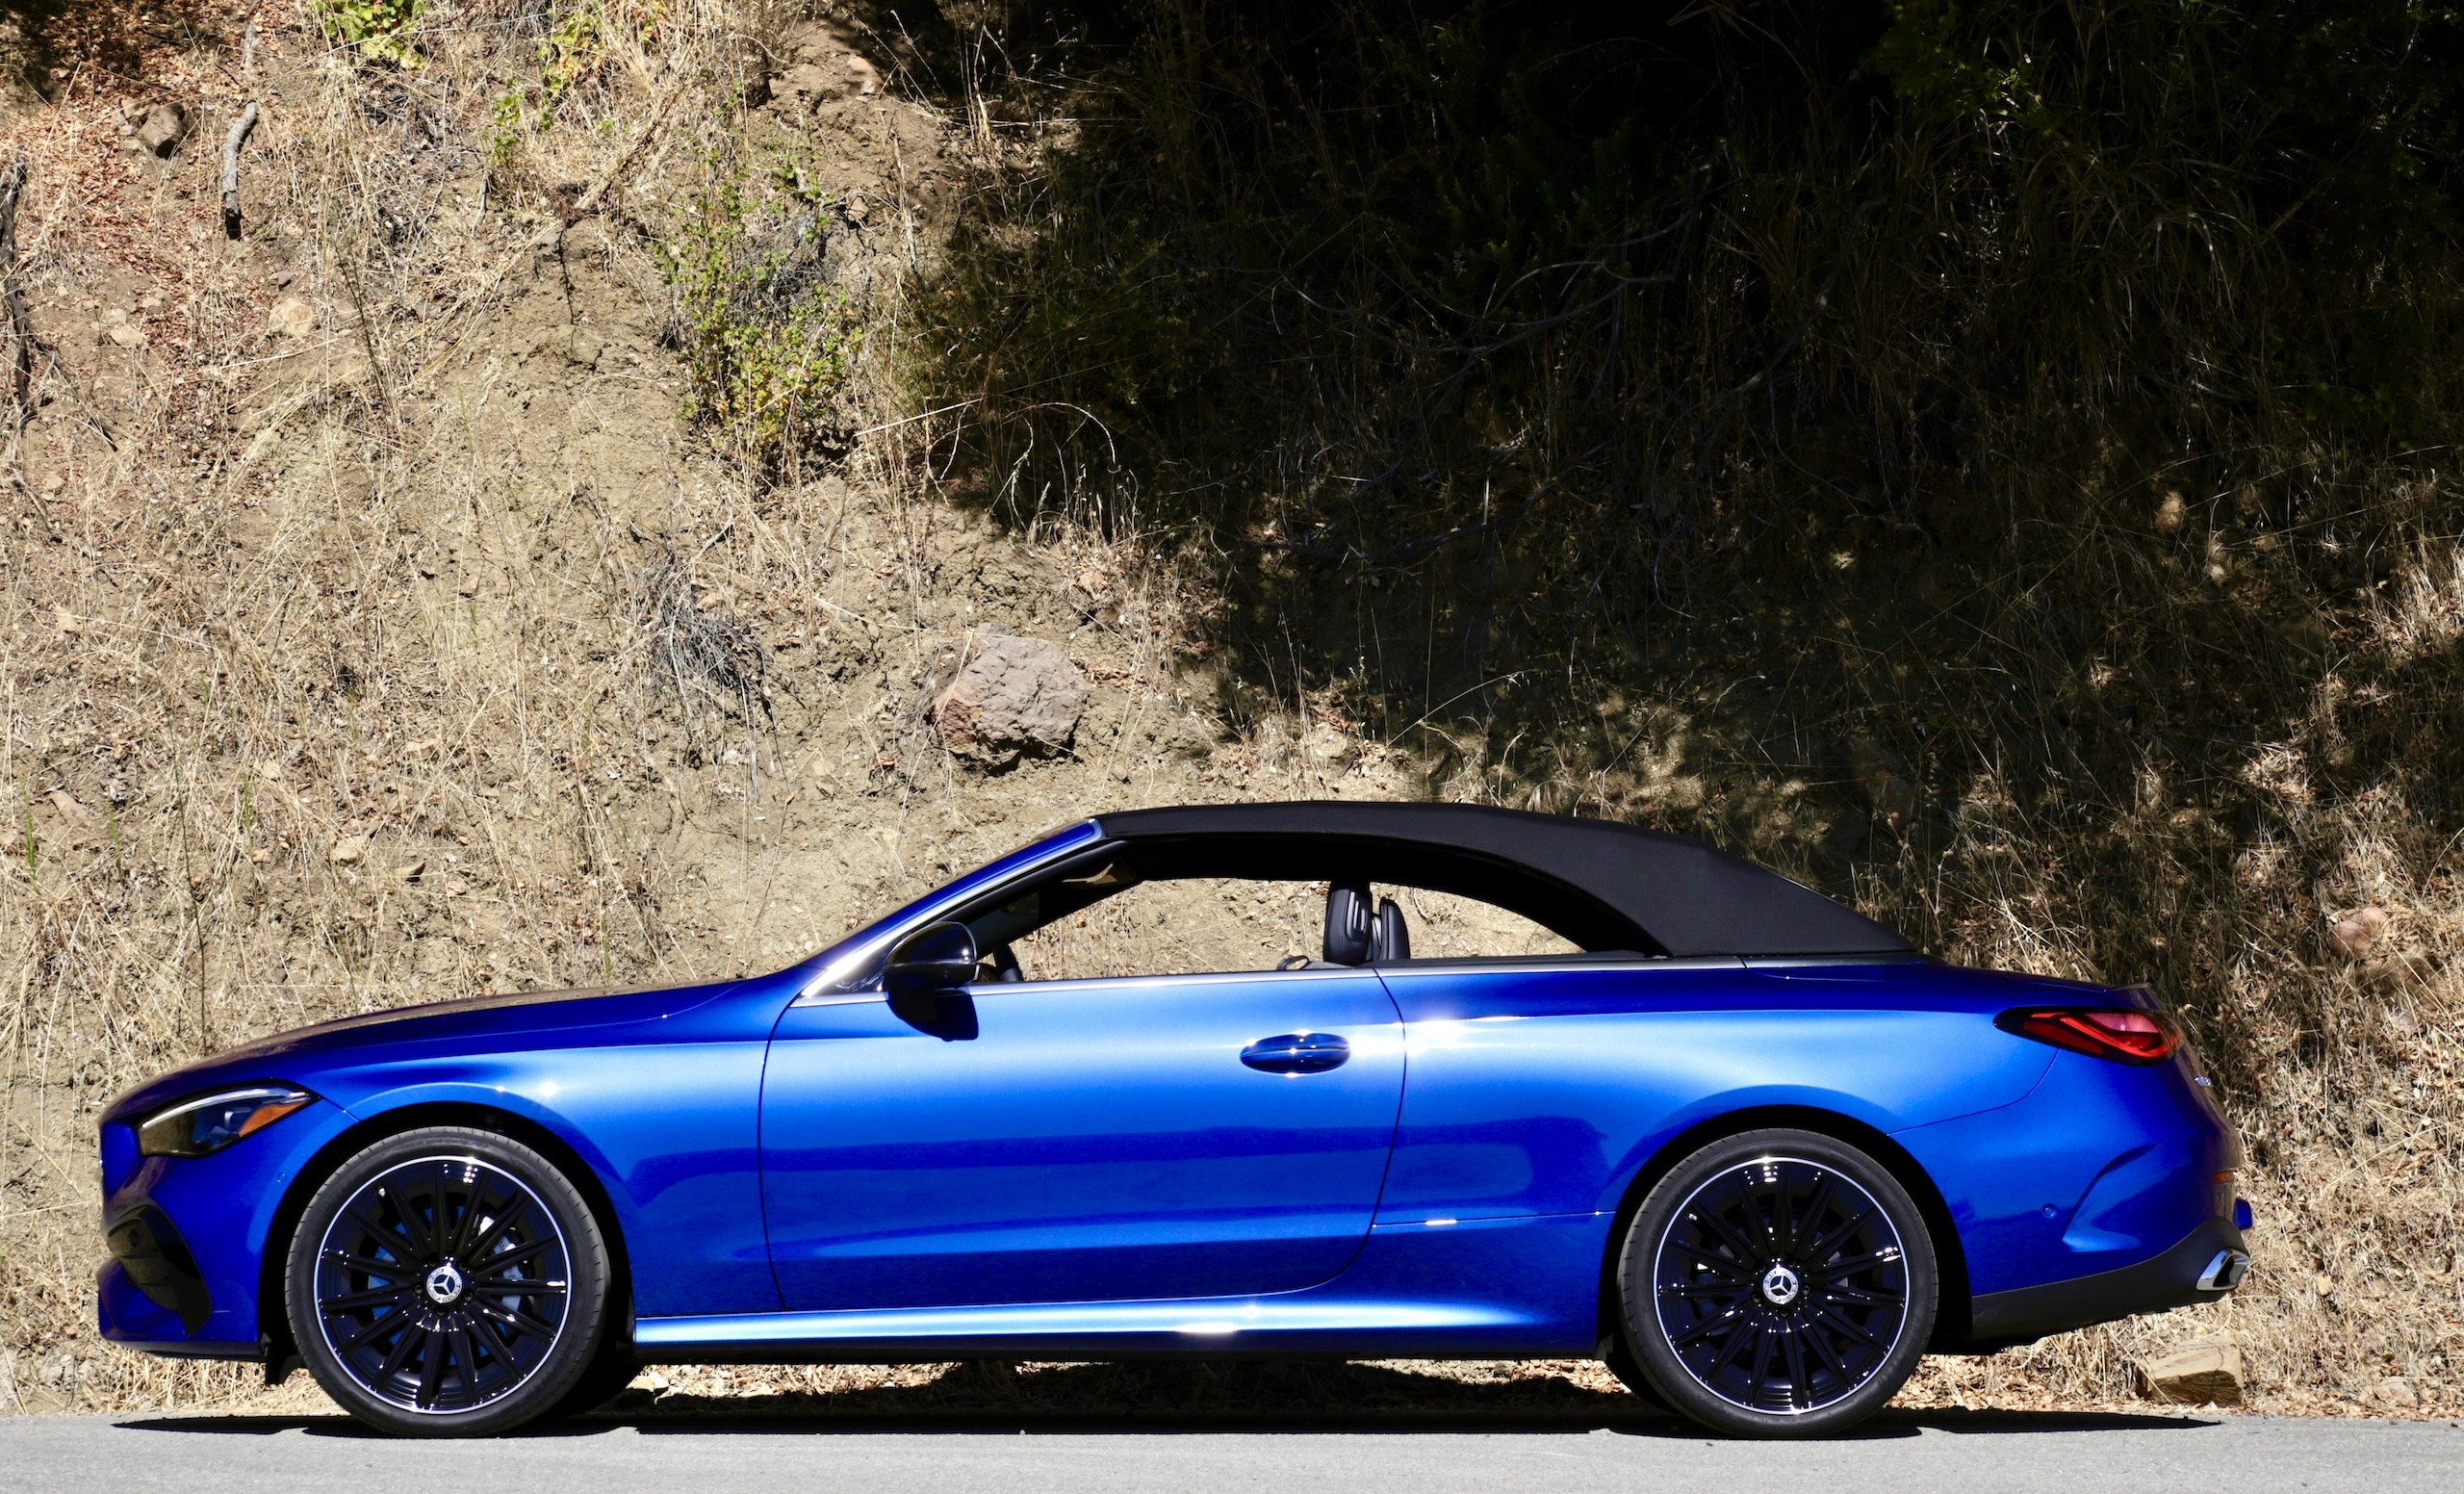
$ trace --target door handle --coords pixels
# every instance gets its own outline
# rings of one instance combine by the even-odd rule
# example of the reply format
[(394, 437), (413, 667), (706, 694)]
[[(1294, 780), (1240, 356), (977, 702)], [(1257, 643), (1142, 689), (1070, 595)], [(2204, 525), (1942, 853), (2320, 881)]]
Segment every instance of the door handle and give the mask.
[(1278, 1035), (1258, 1040), (1242, 1050), (1241, 1062), (1259, 1071), (1292, 1074), (1315, 1073), (1333, 1069), (1348, 1060), (1349, 1045), (1343, 1037), (1329, 1034), (1306, 1033)]

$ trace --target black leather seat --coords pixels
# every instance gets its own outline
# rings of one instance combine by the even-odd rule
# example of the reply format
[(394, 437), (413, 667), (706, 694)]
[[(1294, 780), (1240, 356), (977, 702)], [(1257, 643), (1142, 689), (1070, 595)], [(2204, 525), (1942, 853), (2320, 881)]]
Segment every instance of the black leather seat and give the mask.
[(1322, 948), (1324, 963), (1351, 966), (1373, 963), (1392, 963), (1410, 959), (1409, 936), (1404, 914), (1391, 898), (1373, 903), (1371, 890), (1365, 883), (1337, 883), (1329, 888)]

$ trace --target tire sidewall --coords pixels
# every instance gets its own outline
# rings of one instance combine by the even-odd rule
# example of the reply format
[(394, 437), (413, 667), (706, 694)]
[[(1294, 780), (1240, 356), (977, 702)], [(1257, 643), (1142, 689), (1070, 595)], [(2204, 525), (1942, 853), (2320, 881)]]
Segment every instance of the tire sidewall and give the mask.
[[(290, 1243), (285, 1275), (287, 1318), (302, 1361), (321, 1388), (353, 1417), (372, 1427), (400, 1435), (439, 1437), (481, 1435), (507, 1430), (552, 1411), (598, 1360), (607, 1330), (609, 1256), (603, 1233), (589, 1204), (563, 1171), (532, 1147), (495, 1132), (457, 1126), (429, 1126), (394, 1134), (367, 1146), (333, 1170), (312, 1195)], [(364, 1388), (329, 1346), (316, 1308), (316, 1276), (321, 1244), (342, 1208), (369, 1181), (407, 1162), (436, 1154), (474, 1158), (517, 1177), (546, 1206), (563, 1235), (568, 1267), (567, 1317), (548, 1361), (520, 1386), (480, 1406), (454, 1412), (422, 1412), (401, 1407)]]
[[(1898, 1177), (1864, 1151), (1818, 1132), (1766, 1128), (1713, 1141), (1679, 1162), (1651, 1189), (1633, 1216), (1622, 1249), (1617, 1276), (1625, 1345), (1635, 1365), (1666, 1404), (1703, 1425), (1731, 1434), (1769, 1438), (1807, 1437), (1835, 1432), (1864, 1419), (1889, 1402), (1919, 1363), (1938, 1310), (1939, 1273), (1936, 1248), (1921, 1210)], [(1900, 1337), (1876, 1372), (1848, 1396), (1815, 1410), (1786, 1414), (1751, 1410), (1721, 1398), (1695, 1378), (1668, 1345), (1658, 1318), (1654, 1280), (1658, 1244), (1678, 1210), (1705, 1182), (1731, 1169), (1772, 1155), (1825, 1164), (1851, 1179), (1882, 1205), (1901, 1242), (1910, 1300)]]

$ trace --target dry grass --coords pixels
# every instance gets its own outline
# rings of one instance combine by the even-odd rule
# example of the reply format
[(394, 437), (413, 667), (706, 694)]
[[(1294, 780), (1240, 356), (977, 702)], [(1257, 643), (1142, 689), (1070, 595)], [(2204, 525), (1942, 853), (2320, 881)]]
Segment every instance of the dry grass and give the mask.
[[(1985, 762), (1908, 741), (1880, 688), (1809, 726), (1732, 707), (1745, 681), (1855, 654), (1881, 680), (1925, 657), (1831, 616), (1921, 585), (1890, 572), (1816, 600), (1744, 589), (1715, 646), (1616, 674), (1498, 635), (1466, 697), (1375, 689), (1375, 654), (1436, 647), (1408, 578), (1324, 580), (1250, 552), (1257, 591), (1140, 519), (1139, 486), (1024, 494), (1011, 528), (985, 519), (983, 475), (955, 470), (911, 306), (968, 193), (1072, 138), (997, 129), (992, 103), (855, 23), (791, 26), (783, 7), (723, 0), (607, 5), (589, 47), (542, 54), (537, 3), (477, 0), (428, 7), (417, 70), (351, 63), (295, 8), (260, 8), (255, 73), (238, 70), (241, 6), (156, 5), (154, 21), (56, 37), (56, 98), (18, 103), (0, 133), (34, 167), (21, 236), (44, 359), (0, 566), (0, 785), (13, 841), (0, 887), (5, 1091), (0, 1091), (0, 1404), (25, 1410), (314, 1404), (302, 1381), (268, 1397), (240, 1371), (123, 1355), (93, 1339), (91, 1116), (121, 1086), (251, 1036), (340, 1014), (485, 991), (713, 974), (783, 965), (902, 894), (1075, 813), (1157, 799), (1439, 793), (1707, 828), (1788, 865), (1853, 840), (1861, 900), (1959, 958), (2067, 973), (2163, 974), (2187, 997), (2255, 1153), (2259, 1275), (2235, 1302), (1929, 1368), (1909, 1395), (1931, 1404), (2099, 1404), (2126, 1398), (2132, 1354), (2215, 1326), (2241, 1334), (2263, 1407), (2353, 1407), (2400, 1376), (2424, 1410), (2462, 1397), (2455, 892), (2444, 844), (2398, 777), (2355, 789), (2332, 765), (2338, 742), (2431, 731), (2401, 671), (2451, 657), (2464, 602), (2444, 490), (2400, 496), (2416, 542), (2377, 587), (2326, 620), (2344, 660), (2298, 673), (2295, 707), (2232, 760), (2278, 830), (2233, 835), (2177, 759), (2087, 779), (2088, 809), (2049, 807), (2038, 764)], [(866, 321), (862, 353), (817, 446), (764, 463), (679, 420), (691, 376), (659, 251), (720, 180), (747, 187), (757, 231), (821, 224), (829, 281)], [(694, 1370), (645, 1380), (668, 1408), (913, 1409), (1320, 1404), (1598, 1410), (1608, 1385), (1595, 1366), (1534, 1366), (1268, 1372)], [(1097, 686), (1073, 757), (988, 780), (961, 771), (929, 740), (916, 693), (970, 628), (987, 621), (1065, 640)], [(2151, 492), (2152, 554), (2260, 585), (2277, 561), (2249, 522), (2168, 529)], [(244, 95), (268, 106), (248, 157), (246, 242), (219, 239), (208, 149)], [(197, 112), (193, 143), (167, 165), (123, 151), (117, 104), (162, 93)], [(2380, 951), (2348, 966), (2323, 956), (2320, 918), (2369, 903), (2392, 914)], [(2028, 688), (2076, 699), (2158, 694), (2118, 655)], [(1305, 898), (1257, 910), (1258, 948), (1308, 937)], [(1990, 714), (1958, 677), (1908, 718)], [(1990, 624), (2022, 639), (2042, 621), (2009, 591)], [(1424, 899), (1415, 931), (1473, 930), (1470, 914)], [(1858, 532), (1787, 538), (1812, 550), (1880, 551)], [(309, 316), (302, 337), (267, 329), (278, 302)], [(1121, 927), (1090, 953), (1127, 960), (1140, 933)], [(2112, 918), (2114, 863), (2139, 906)], [(775, 97), (747, 108), (747, 80), (777, 75)], [(1559, 698), (1557, 718), (1500, 706)]]

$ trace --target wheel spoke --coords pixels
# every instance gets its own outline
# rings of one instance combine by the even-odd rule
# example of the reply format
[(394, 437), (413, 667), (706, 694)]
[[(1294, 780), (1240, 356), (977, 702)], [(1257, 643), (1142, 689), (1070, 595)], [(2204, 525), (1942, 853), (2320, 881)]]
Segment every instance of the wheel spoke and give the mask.
[(1831, 1343), (1828, 1335), (1821, 1330), (1823, 1326), (1818, 1317), (1808, 1325), (1808, 1330), (1799, 1336), (1811, 1345), (1816, 1355), (1844, 1387), (1852, 1387), (1861, 1381), (1861, 1378), (1852, 1372)]
[(1683, 1283), (1660, 1285), (1656, 1294), (1664, 1299), (1703, 1301), (1722, 1301), (1733, 1300), (1751, 1291), (1751, 1287), (1741, 1282), (1717, 1282), (1693, 1281)]
[(345, 1251), (331, 1251), (329, 1258), (352, 1270), (374, 1275), (385, 1275), (398, 1277), (406, 1284), (421, 1274), (417, 1265), (381, 1261)]
[(468, 1330), (468, 1315), (456, 1314), (448, 1328), (454, 1376), (462, 1383), (464, 1399), (475, 1404), (480, 1396), (471, 1334)]
[(1814, 1399), (1812, 1380), (1800, 1340), (1801, 1334), (1791, 1325), (1781, 1336), (1781, 1347), (1789, 1380), (1792, 1407), (1811, 1408)]
[(413, 1289), (407, 1282), (396, 1285), (345, 1294), (319, 1300), (319, 1311), (329, 1314), (347, 1313), (372, 1306), (400, 1303)]
[(1844, 1223), (1835, 1229), (1818, 1239), (1816, 1243), (1802, 1252), (1804, 1258), (1818, 1263), (1853, 1237), (1880, 1210), (1869, 1206), (1858, 1210)]
[(403, 1253), (409, 1243), (401, 1231), (389, 1227), (382, 1223), (381, 1213), (370, 1211), (365, 1203), (355, 1200), (347, 1212), (348, 1217), (355, 1223), (383, 1249), (398, 1254)]
[(1797, 1251), (1797, 1242), (1804, 1237), (1819, 1238), (1823, 1214), (1828, 1207), (1836, 1175), (1824, 1171), (1817, 1173), (1818, 1179), (1806, 1203), (1802, 1227), (1792, 1223), (1790, 1232), (1789, 1249), (1792, 1253), (1805, 1253)]
[(398, 1218), (401, 1221), (403, 1233), (409, 1244), (412, 1253), (424, 1259), (434, 1255), (433, 1239), (406, 1188), (397, 1183), (388, 1194)]
[(1822, 1290), (1822, 1299), (1829, 1302), (1859, 1306), (1883, 1307), (1898, 1307), (1905, 1301), (1905, 1294), (1886, 1290), (1870, 1290), (1827, 1284)]
[(473, 1169), (468, 1178), (464, 1208), (459, 1218), (447, 1253), (456, 1258), (468, 1258), (476, 1252), (469, 1236), (476, 1222), (484, 1217), (493, 1217), (485, 1204), (485, 1184), (483, 1175)]
[(1688, 1257), (1703, 1266), (1723, 1274), (1735, 1280), (1743, 1281), (1751, 1269), (1747, 1263), (1707, 1249), (1688, 1241), (1673, 1239), (1668, 1242), (1669, 1248)]
[(1689, 1327), (1669, 1337), (1669, 1343), (1672, 1348), (1681, 1350), (1706, 1339), (1718, 1332), (1732, 1328), (1747, 1316), (1747, 1308), (1738, 1305), (1700, 1320)]
[(1816, 1311), (1813, 1316), (1813, 1322), (1833, 1328), (1875, 1350), (1887, 1349), (1887, 1343), (1864, 1328), (1848, 1321), (1844, 1316), (1833, 1309), (1826, 1307)]
[(379, 1368), (378, 1378), (385, 1381), (408, 1365), (414, 1348), (424, 1338), (432, 1335), (415, 1315), (407, 1315), (411, 1320), (405, 1330), (385, 1356)]
[[(1762, 1253), (1715, 1213), (1699, 1207), (1689, 1212), (1690, 1216), (1727, 1246), (1741, 1265)], [(1752, 1212), (1751, 1200), (1747, 1198), (1748, 1211)]]
[(395, 1328), (403, 1328), (406, 1341), (410, 1335), (406, 1329), (417, 1321), (417, 1314), (408, 1307), (387, 1314), (381, 1314), (371, 1324), (362, 1328), (349, 1339), (336, 1348), (337, 1353), (347, 1354), (372, 1342)]
[(1838, 1276), (1848, 1275), (1874, 1266), (1898, 1263), (1903, 1257), (1896, 1246), (1880, 1249), (1865, 1254), (1829, 1263), (1810, 1270), (1808, 1275), (1826, 1281)]
[(474, 1299), (472, 1304), (474, 1309), (513, 1327), (525, 1333), (545, 1340), (554, 1337), (555, 1327), (516, 1308), (508, 1308), (497, 1303), (483, 1301)]
[(483, 1312), (475, 1310), (469, 1316), (469, 1323), (474, 1335), (482, 1342), (491, 1354), (511, 1369), (516, 1365), (516, 1358), (514, 1352), (491, 1317)]
[(536, 1258), (556, 1245), (552, 1239), (543, 1239), (514, 1248), (501, 1253), (474, 1262), (472, 1268), (474, 1280), (487, 1280), (500, 1277), (503, 1272)]
[(503, 1281), (475, 1281), (466, 1287), (466, 1292), (474, 1294), (482, 1293), (500, 1297), (549, 1296), (561, 1296), (566, 1290), (565, 1282), (517, 1278)]
[[(1788, 1192), (1784, 1161), (1774, 1161), (1759, 1166), (1768, 1169), (1768, 1177), (1759, 1188), (1741, 1185), (1739, 1190), (1748, 1217), (1760, 1224), (1765, 1243), (1766, 1253), (1777, 1256), (1784, 1253), (1779, 1224), (1788, 1210)], [(1767, 1195), (1771, 1208), (1763, 1207), (1761, 1195)], [(1745, 1176), (1752, 1176), (1760, 1169), (1749, 1169)]]
[(1772, 1327), (1767, 1321), (1757, 1324), (1752, 1339), (1751, 1361), (1748, 1367), (1746, 1404), (1758, 1407), (1765, 1392)]
[(443, 1332), (431, 1328), (427, 1332), (415, 1404), (422, 1409), (432, 1409), (442, 1387), (442, 1375), (447, 1340)]

